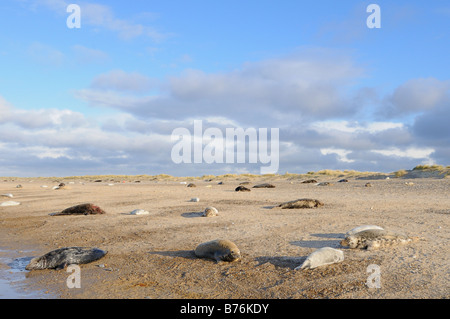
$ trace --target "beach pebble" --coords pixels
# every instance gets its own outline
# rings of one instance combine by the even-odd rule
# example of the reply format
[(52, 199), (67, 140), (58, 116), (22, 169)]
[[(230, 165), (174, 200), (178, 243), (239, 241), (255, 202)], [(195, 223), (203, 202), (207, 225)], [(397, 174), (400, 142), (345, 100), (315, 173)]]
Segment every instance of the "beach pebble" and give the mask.
[(2, 202), (4, 203), (0, 204), (1, 207), (13, 206), (17, 206), (21, 204), (18, 202), (12, 201), (8, 201), (6, 202)]
[(141, 209), (135, 209), (137, 210), (132, 210), (134, 211), (130, 212), (130, 215), (148, 215), (149, 213), (148, 211)]

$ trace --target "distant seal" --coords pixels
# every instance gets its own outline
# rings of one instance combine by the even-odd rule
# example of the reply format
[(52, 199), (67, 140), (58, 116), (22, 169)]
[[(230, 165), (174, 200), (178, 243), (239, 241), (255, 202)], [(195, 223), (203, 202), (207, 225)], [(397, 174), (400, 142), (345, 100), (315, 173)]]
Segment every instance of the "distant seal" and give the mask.
[(349, 182), (348, 179), (342, 179), (337, 182), (341, 183), (344, 183)]
[(268, 183), (265, 183), (261, 184), (253, 186), (253, 188), (274, 188), (276, 187), (272, 184)]
[(303, 198), (305, 199), (300, 199), (283, 203), (277, 206), (277, 207), (281, 207), (283, 209), (293, 209), (310, 208), (314, 208), (323, 206), (324, 204), (318, 200), (313, 199), (309, 199)]
[(348, 247), (352, 249), (358, 248), (363, 249), (370, 250), (374, 250), (379, 248), (383, 248), (396, 245), (402, 245), (417, 241), (422, 238), (416, 237), (409, 237), (403, 234), (393, 232), (384, 230), (376, 229), (369, 229), (354, 234), (347, 237), (340, 242), (341, 246)]
[(249, 189), (244, 186), (238, 186), (235, 190), (236, 192), (240, 191), (241, 192), (250, 192), (250, 189)]
[(25, 269), (28, 270), (56, 269), (62, 269), (67, 266), (73, 264), (84, 264), (92, 262), (101, 258), (107, 254), (107, 251), (96, 248), (72, 247), (68, 247), (66, 248), (61, 248), (50, 252), (42, 256), (38, 257), (32, 259)]
[(356, 233), (366, 230), (375, 229), (384, 230), (382, 227), (374, 225), (363, 225), (354, 228), (348, 231), (345, 235), (347, 237), (355, 234)]
[(218, 215), (218, 210), (214, 207), (207, 207), (202, 214), (203, 217), (213, 217)]
[(228, 262), (232, 262), (237, 261), (241, 258), (240, 251), (236, 245), (232, 242), (228, 240), (223, 240), (219, 239), (199, 244), (196, 248), (194, 252), (197, 257), (202, 258), (206, 258), (216, 260), (216, 262), (224, 261)]
[(365, 184), (365, 187), (372, 187), (372, 184), (369, 182)]
[(302, 184), (315, 183), (317, 183), (317, 180), (313, 179), (308, 179), (310, 180), (306, 180), (302, 182)]
[(303, 263), (303, 264), (295, 268), (295, 270), (304, 269), (313, 269), (321, 266), (328, 265), (341, 262), (344, 260), (344, 255), (343, 251), (339, 250), (329, 247), (323, 247), (311, 253)]
[(192, 187), (196, 187), (196, 185), (192, 183), (191, 183), (186, 186), (191, 188)]
[(105, 214), (105, 211), (103, 210), (99, 207), (93, 204), (87, 203), (89, 204), (84, 204), (78, 205), (65, 209), (61, 212), (52, 214), (52, 216), (73, 215), (88, 215)]
[(333, 184), (329, 182), (320, 182), (322, 183), (318, 183), (317, 186), (333, 186)]

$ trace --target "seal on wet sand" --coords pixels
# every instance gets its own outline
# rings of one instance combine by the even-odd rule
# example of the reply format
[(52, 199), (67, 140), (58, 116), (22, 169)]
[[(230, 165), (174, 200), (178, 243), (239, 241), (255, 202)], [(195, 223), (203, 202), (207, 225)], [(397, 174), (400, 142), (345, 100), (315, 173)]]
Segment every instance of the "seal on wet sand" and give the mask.
[(207, 207), (202, 214), (203, 217), (213, 217), (218, 215), (218, 210), (214, 207)]
[(283, 203), (277, 206), (277, 207), (281, 207), (283, 209), (293, 209), (310, 208), (314, 208), (323, 206), (324, 204), (318, 200), (312, 199), (308, 199), (304, 198), (306, 199), (300, 199)]
[(339, 250), (329, 247), (323, 247), (311, 253), (303, 263), (303, 264), (295, 268), (295, 270), (304, 269), (312, 269), (321, 266), (328, 265), (344, 261), (344, 255), (343, 251)]
[(65, 248), (61, 248), (50, 252), (42, 256), (38, 257), (32, 259), (25, 269), (28, 270), (56, 269), (62, 269), (67, 266), (73, 264), (84, 264), (92, 262), (101, 258), (107, 254), (107, 251), (96, 248), (74, 247), (67, 247)]
[(88, 215), (105, 214), (105, 211), (103, 210), (99, 207), (93, 204), (87, 203), (89, 204), (83, 204), (70, 207), (58, 213), (55, 213), (51, 214), (52, 216), (73, 215)]
[(224, 261), (228, 262), (232, 262), (237, 261), (241, 258), (240, 251), (236, 245), (232, 242), (228, 240), (217, 239), (212, 241), (206, 242), (198, 245), (194, 252), (197, 257), (202, 258), (206, 258), (216, 260), (216, 262)]
[(402, 245), (417, 241), (424, 238), (414, 237), (409, 237), (403, 234), (397, 233), (390, 231), (383, 230), (377, 229), (369, 229), (354, 234), (347, 237), (340, 242), (341, 246), (348, 247), (352, 249), (358, 248), (363, 249), (370, 250), (374, 250), (379, 248), (383, 248), (396, 245)]

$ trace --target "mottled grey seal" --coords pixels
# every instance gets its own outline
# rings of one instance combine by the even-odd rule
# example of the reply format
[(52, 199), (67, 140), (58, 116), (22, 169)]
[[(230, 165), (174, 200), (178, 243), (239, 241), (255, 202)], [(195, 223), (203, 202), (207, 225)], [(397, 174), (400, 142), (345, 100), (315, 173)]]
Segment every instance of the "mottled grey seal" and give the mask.
[(254, 188), (274, 188), (276, 187), (272, 184), (268, 183), (262, 183), (264, 184), (259, 184), (252, 187)]
[(215, 260), (217, 262), (223, 261), (230, 262), (237, 261), (241, 258), (240, 251), (236, 245), (232, 242), (228, 240), (218, 239), (212, 241), (206, 242), (198, 245), (194, 252), (197, 257), (202, 258), (206, 258)]
[(295, 270), (302, 269), (312, 269), (321, 266), (328, 265), (344, 261), (344, 255), (343, 251), (339, 250), (329, 247), (323, 247), (311, 253), (303, 263), (303, 264), (295, 268)]
[(235, 190), (236, 192), (240, 191), (243, 192), (250, 192), (250, 189), (249, 189), (244, 186), (238, 186)]
[(324, 204), (318, 200), (312, 199), (308, 199), (304, 198), (306, 199), (300, 199), (283, 203), (277, 206), (277, 207), (281, 207), (283, 209), (293, 209), (310, 208), (314, 208), (323, 206)]
[(73, 215), (88, 215), (105, 214), (105, 211), (103, 210), (99, 207), (93, 204), (87, 203), (89, 204), (82, 204), (70, 207), (60, 212), (51, 214), (52, 216)]
[(84, 264), (92, 262), (101, 258), (107, 254), (107, 251), (96, 248), (74, 247), (67, 247), (54, 250), (42, 256), (38, 257), (32, 259), (25, 269), (28, 270), (56, 269), (62, 269), (67, 266), (73, 264)]
[(313, 179), (308, 179), (310, 180), (306, 180), (301, 183), (304, 184), (302, 183), (306, 184), (313, 183), (317, 183), (317, 180)]
[(322, 183), (318, 183), (317, 186), (332, 186), (335, 185), (329, 182), (320, 182)]
[(218, 210), (214, 207), (207, 207), (202, 214), (203, 217), (213, 217), (218, 215)]
[(390, 231), (383, 230), (377, 229), (369, 229), (354, 234), (347, 237), (340, 242), (341, 246), (348, 247), (353, 249), (357, 248), (369, 250), (374, 250), (379, 248), (383, 248), (396, 245), (402, 245), (422, 239), (418, 237), (409, 237), (403, 234), (397, 233)]

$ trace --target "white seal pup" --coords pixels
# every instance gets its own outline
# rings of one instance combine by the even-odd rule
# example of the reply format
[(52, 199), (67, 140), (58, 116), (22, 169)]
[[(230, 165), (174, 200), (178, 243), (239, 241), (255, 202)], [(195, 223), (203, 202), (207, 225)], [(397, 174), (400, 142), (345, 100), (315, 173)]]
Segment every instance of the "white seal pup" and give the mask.
[(344, 252), (330, 247), (323, 247), (311, 253), (303, 263), (303, 264), (295, 268), (295, 270), (304, 269), (313, 269), (321, 266), (328, 265), (341, 262), (344, 260)]
[(2, 207), (17, 206), (21, 204), (19, 202), (11, 201), (6, 201), (8, 202), (4, 202), (0, 204), (1, 208)]
[(396, 245), (402, 245), (417, 241), (423, 239), (418, 237), (409, 237), (403, 234), (393, 232), (384, 230), (376, 229), (369, 229), (354, 234), (347, 237), (340, 242), (341, 246), (348, 247), (352, 249), (358, 248), (363, 249), (370, 250), (374, 250), (379, 248), (383, 248)]
[(196, 248), (194, 252), (197, 257), (202, 258), (206, 258), (215, 260), (217, 262), (223, 261), (230, 262), (238, 261), (241, 258), (240, 251), (236, 245), (232, 242), (228, 240), (223, 240), (219, 239), (199, 244)]
[(38, 257), (32, 259), (25, 269), (28, 270), (56, 269), (62, 269), (67, 266), (73, 264), (84, 264), (92, 262), (101, 258), (107, 254), (107, 251), (96, 248), (72, 247), (68, 247), (66, 248), (61, 248), (50, 252), (42, 256)]
[(355, 234), (356, 233), (366, 230), (373, 229), (385, 230), (382, 227), (374, 225), (363, 225), (354, 228), (348, 231), (345, 235), (345, 237), (347, 237)]
[(149, 215), (150, 213), (148, 211), (141, 209), (136, 209), (129, 213), (131, 215)]
[(211, 217), (218, 216), (218, 210), (214, 207), (207, 207), (202, 214), (203, 217)]

